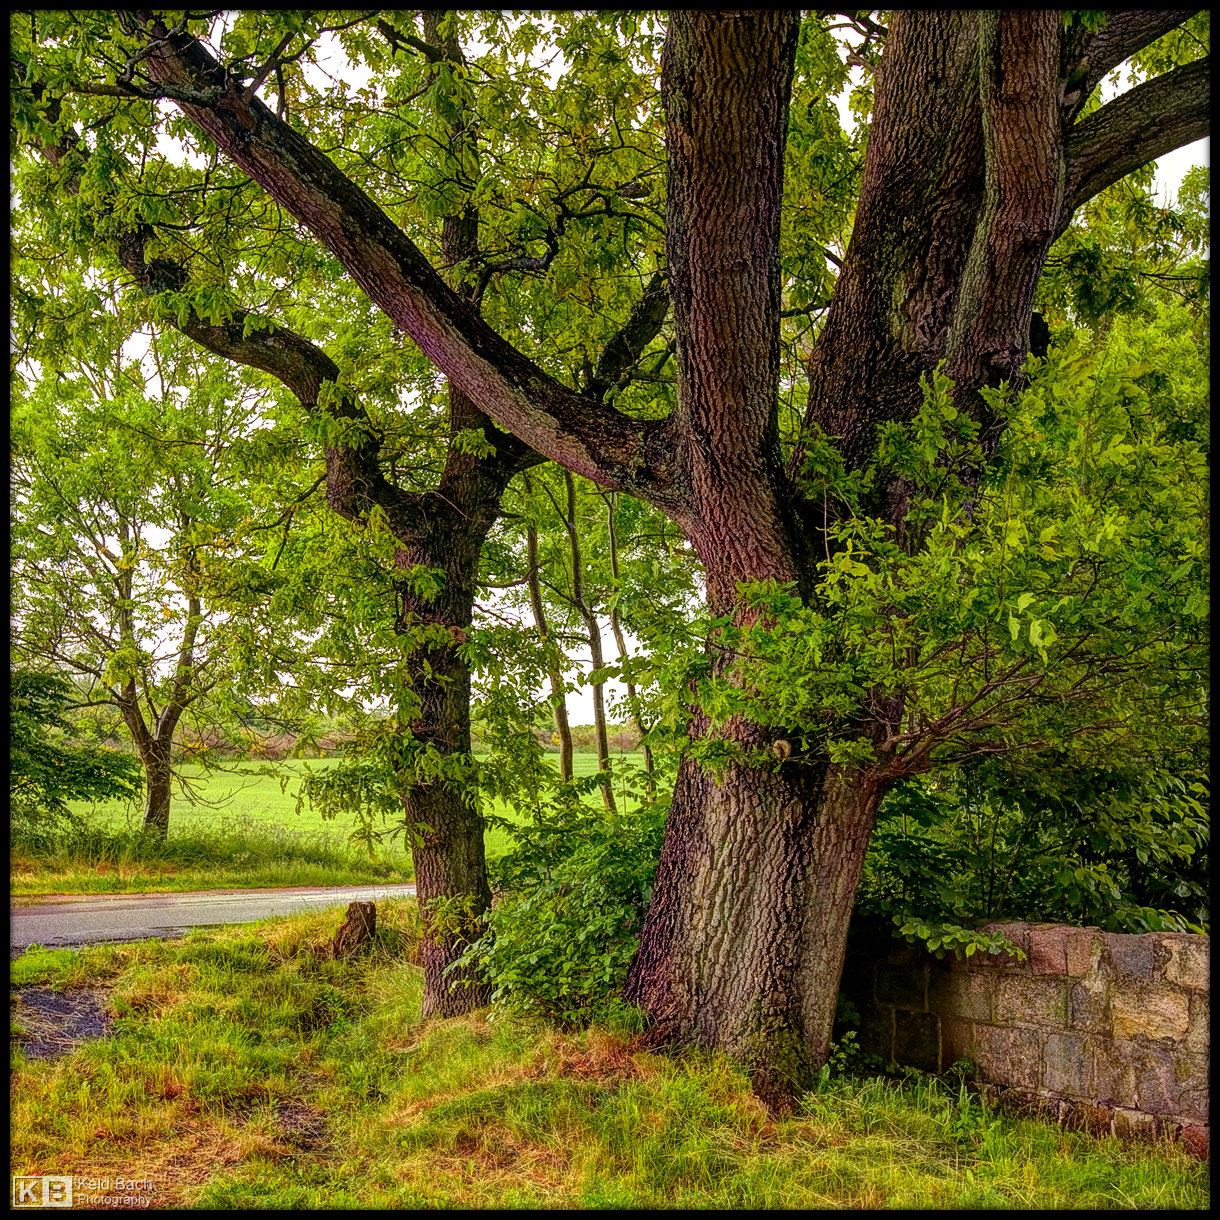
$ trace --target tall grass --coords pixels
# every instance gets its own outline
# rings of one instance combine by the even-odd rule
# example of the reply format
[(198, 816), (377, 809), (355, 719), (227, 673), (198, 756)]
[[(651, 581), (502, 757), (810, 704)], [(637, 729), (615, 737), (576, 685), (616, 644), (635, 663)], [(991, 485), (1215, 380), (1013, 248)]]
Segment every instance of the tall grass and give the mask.
[(58, 833), (13, 839), (10, 848), (10, 885), (12, 894), (141, 892), (150, 890), (187, 891), (198, 889), (360, 884), (410, 881), (413, 875), (409, 854), (398, 848), (383, 849), (376, 858), (331, 831), (298, 830), (239, 814), (200, 827), (172, 830), (164, 842), (142, 833), (137, 827), (91, 823)]

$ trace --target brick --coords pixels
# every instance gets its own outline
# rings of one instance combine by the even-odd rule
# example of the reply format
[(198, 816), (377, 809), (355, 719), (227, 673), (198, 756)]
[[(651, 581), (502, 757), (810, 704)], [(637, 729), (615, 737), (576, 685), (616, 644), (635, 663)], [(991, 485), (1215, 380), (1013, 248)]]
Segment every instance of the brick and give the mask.
[(1071, 984), (1069, 995), (1069, 1021), (1071, 1028), (1096, 1033), (1111, 1034), (1111, 1010), (1110, 987), (1108, 980), (1100, 977), (1092, 977)]
[(1138, 1079), (1137, 1064), (1139, 1048), (1129, 1043), (1122, 1043), (1112, 1039), (1098, 1039), (1093, 1045), (1094, 1071), (1093, 1077), (1095, 1094), (1102, 1104), (1114, 1107), (1134, 1105), (1138, 1094)]
[(995, 1007), (995, 1022), (1009, 1025), (1053, 1025), (1063, 1029), (1068, 1023), (1067, 985), (1064, 980), (1020, 975), (1005, 975), (996, 980)]
[(914, 1067), (927, 1072), (937, 1072), (941, 1070), (940, 1057), (940, 1021), (935, 1015), (924, 1013), (904, 1013), (896, 1015), (894, 1045), (894, 1058), (897, 1063)]
[(1157, 1122), (1153, 1115), (1132, 1109), (1117, 1109), (1114, 1115), (1113, 1132), (1121, 1139), (1142, 1142), (1151, 1142), (1155, 1140), (1157, 1132)]
[[(1028, 956), (1030, 948), (1030, 927), (1027, 923), (1013, 922), (996, 922), (983, 925), (981, 930), (1000, 933), (1017, 946)], [(1020, 968), (1024, 963), (1014, 956), (1007, 953), (994, 954), (976, 953), (971, 961), (981, 966), (1008, 968)]]
[(1190, 1015), (1187, 1034), (1183, 1044), (1184, 1048), (1191, 1053), (1207, 1055), (1209, 1051), (1209, 1014), (1210, 1004), (1208, 995), (1194, 993), (1189, 996)]
[(1184, 987), (1205, 991), (1209, 988), (1210, 947), (1208, 937), (1183, 935), (1162, 938), (1162, 942), (1170, 956), (1164, 967), (1164, 976), (1168, 981)]
[(1042, 1036), (1038, 1030), (975, 1025), (973, 1058), (984, 1080), (998, 1085), (1034, 1090), (1038, 1089), (1042, 1055)]
[(928, 1006), (931, 1011), (945, 1017), (955, 1017), (989, 1023), (992, 1019), (992, 994), (996, 979), (986, 973), (946, 973), (934, 972), (929, 982)]
[(1087, 1053), (1083, 1037), (1077, 1034), (1052, 1034), (1047, 1037), (1044, 1049), (1044, 1065), (1041, 1083), (1046, 1090), (1058, 1096), (1067, 1096), (1075, 1098), (1090, 1098), (1094, 1096), (1092, 1085), (1092, 1056)]
[(876, 989), (877, 1003), (918, 1011), (926, 1011), (928, 969), (926, 964), (913, 965), (883, 966), (877, 970)]
[(1102, 945), (1096, 934), (1100, 929), (1090, 927), (1082, 929), (1069, 928), (1065, 930), (1065, 965), (1067, 975), (1076, 978), (1082, 978), (1088, 975), (1095, 969), (1102, 950)]
[(1210, 1138), (1209, 1127), (1201, 1125), (1188, 1125), (1183, 1128), (1181, 1136), (1184, 1147), (1193, 1155), (1202, 1160), (1209, 1160), (1209, 1148)]
[(1102, 933), (1101, 938), (1108, 951), (1113, 970), (1119, 975), (1141, 980), (1148, 980), (1153, 976), (1155, 937), (1151, 934), (1130, 934)]
[(942, 1017), (941, 1025), (942, 1070), (946, 1070), (963, 1057), (975, 1061), (975, 1052), (974, 1023), (968, 1020), (950, 1017)]
[(1030, 927), (1030, 940), (1029, 961), (1034, 975), (1066, 975), (1066, 934), (1068, 930), (1061, 925), (1035, 925)]
[(1154, 1040), (1185, 1038), (1189, 1025), (1189, 1008), (1188, 997), (1177, 991), (1155, 986), (1134, 986), (1126, 989), (1120, 986), (1115, 989), (1112, 1004), (1112, 1025), (1114, 1037), (1125, 1039), (1142, 1037)]

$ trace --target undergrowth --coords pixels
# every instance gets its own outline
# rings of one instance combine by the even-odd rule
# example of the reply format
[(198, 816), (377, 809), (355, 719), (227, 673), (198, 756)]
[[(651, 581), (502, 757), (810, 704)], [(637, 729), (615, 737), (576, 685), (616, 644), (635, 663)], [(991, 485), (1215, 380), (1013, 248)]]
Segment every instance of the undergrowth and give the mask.
[(745, 1074), (728, 1058), (691, 1053), (666, 1057), (644, 1050), (628, 1016), (578, 1032), (487, 1010), (444, 1021), (419, 1021), (418, 918), (414, 902), (380, 902), (373, 946), (347, 962), (330, 960), (324, 949), (342, 917), (338, 911), (313, 912), (166, 942), (91, 947), (75, 953), (33, 951), (15, 966), (15, 980), (66, 990), (87, 987), (105, 992), (115, 1021), (109, 1035), (56, 1060), (36, 1062), (13, 1050), (11, 1081), (12, 1173), (122, 1174), (153, 1181), (159, 1205), (214, 1208), (553, 1207), (590, 1208), (1207, 1208), (1208, 1170), (1172, 1145), (1133, 1147), (991, 1113), (955, 1082), (853, 1078), (838, 1059), (792, 1117), (775, 1121), (752, 1094)]

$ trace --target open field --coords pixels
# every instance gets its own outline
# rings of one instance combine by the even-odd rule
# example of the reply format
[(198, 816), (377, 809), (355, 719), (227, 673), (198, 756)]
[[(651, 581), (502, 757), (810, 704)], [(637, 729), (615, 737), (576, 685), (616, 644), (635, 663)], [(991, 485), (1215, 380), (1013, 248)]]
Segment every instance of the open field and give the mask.
[[(15, 1048), (11, 1060), (11, 1172), (148, 1181), (152, 1206), (221, 1208), (853, 1208), (1207, 1209), (1208, 1168), (1168, 1144), (1129, 1148), (1035, 1122), (996, 1118), (963, 1092), (921, 1077), (902, 1083), (829, 1076), (790, 1119), (770, 1119), (738, 1067), (720, 1056), (663, 1057), (641, 1047), (626, 1012), (619, 1027), (569, 1034), (484, 1010), (464, 1018), (420, 1023), (415, 904), (382, 902), (373, 948), (345, 963), (315, 952), (336, 930), (338, 912), (311, 913), (164, 942), (32, 952), (13, 963), (13, 983), (25, 988), (12, 1017), (21, 1047), (51, 1046), (67, 1053), (40, 1061)], [(92, 1040), (68, 1039), (47, 1028), (54, 996), (87, 1007)]]
[[(139, 833), (141, 809), (129, 802), (75, 803), (73, 809), (89, 817), (91, 833), (42, 852), (16, 848), (10, 854), (10, 889), (13, 894), (140, 892), (276, 886), (341, 885), (413, 880), (410, 854), (400, 838), (378, 844), (371, 859), (365, 846), (350, 842), (352, 822), (328, 821), (307, 805), (295, 811), (302, 767), (323, 768), (334, 765), (331, 759), (275, 763), (278, 774), (265, 774), (258, 764), (238, 764), (233, 770), (206, 774), (199, 768), (183, 767), (190, 795), (175, 791), (166, 844), (145, 843)], [(510, 843), (503, 829), (489, 827), (486, 841), (489, 857), (504, 853)], [(596, 773), (596, 755), (577, 754), (574, 767), (578, 776)], [(493, 811), (503, 815), (509, 812), (497, 804)]]

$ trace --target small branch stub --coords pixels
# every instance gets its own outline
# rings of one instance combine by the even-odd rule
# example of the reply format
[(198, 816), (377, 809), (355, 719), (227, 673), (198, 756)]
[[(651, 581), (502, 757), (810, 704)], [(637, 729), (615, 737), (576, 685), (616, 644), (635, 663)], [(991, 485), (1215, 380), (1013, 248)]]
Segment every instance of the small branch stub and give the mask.
[(776, 758), (782, 760), (789, 758), (792, 752), (792, 748), (790, 742), (784, 739), (778, 739), (771, 744), (771, 751)]
[(354, 902), (349, 904), (344, 922), (335, 935), (331, 945), (331, 956), (335, 959), (347, 959), (374, 936), (376, 921), (376, 907), (374, 902)]

